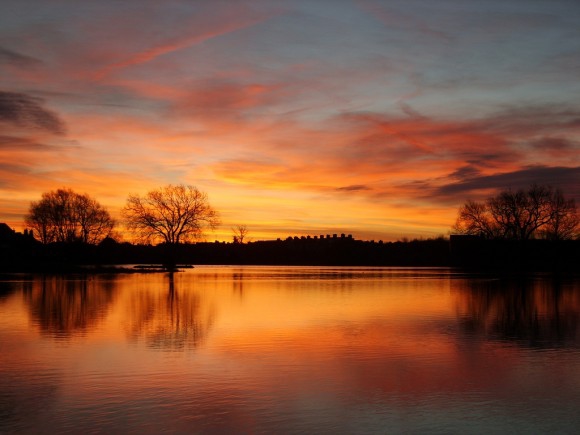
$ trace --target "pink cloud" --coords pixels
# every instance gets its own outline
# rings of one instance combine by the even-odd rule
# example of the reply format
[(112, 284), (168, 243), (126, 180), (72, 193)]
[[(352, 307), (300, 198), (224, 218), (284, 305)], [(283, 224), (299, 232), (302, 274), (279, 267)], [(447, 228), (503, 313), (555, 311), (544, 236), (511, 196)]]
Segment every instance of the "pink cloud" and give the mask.
[[(180, 36), (138, 52), (131, 55), (125, 59), (111, 64), (95, 72), (93, 76), (95, 80), (101, 80), (107, 76), (119, 70), (149, 62), (161, 56), (197, 45), (214, 38), (232, 33), (245, 28), (253, 26), (271, 18), (271, 15), (251, 17), (231, 17), (214, 25), (215, 27), (209, 29), (205, 29), (199, 33), (187, 36)], [(199, 23), (194, 21), (193, 26), (199, 27)], [(202, 28), (208, 26), (202, 24)]]

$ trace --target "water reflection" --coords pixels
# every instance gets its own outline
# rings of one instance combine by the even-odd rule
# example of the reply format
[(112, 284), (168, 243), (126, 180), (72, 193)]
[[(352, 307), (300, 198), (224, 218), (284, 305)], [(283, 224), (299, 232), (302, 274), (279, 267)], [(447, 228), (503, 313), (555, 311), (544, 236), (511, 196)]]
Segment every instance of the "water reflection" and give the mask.
[(0, 277), (0, 302), (1, 302), (10, 296), (10, 294), (14, 292), (16, 288), (15, 283), (11, 282), (5, 282), (1, 280), (1, 275)]
[[(26, 277), (0, 287), (0, 355), (0, 433), (83, 433), (295, 433), (575, 433), (579, 424), (577, 406), (580, 402), (579, 343), (580, 283), (534, 279), (519, 281), (461, 276), (450, 271), (308, 268), (199, 267), (185, 273), (120, 275), (93, 279)], [(85, 333), (82, 338), (63, 342), (53, 338)]]
[(242, 299), (244, 295), (244, 283), (247, 278), (243, 272), (234, 272), (232, 276), (232, 286), (234, 295), (238, 295), (240, 299)]
[(75, 279), (68, 279), (58, 276), (43, 276), (37, 279), (23, 282), (22, 287), (24, 298), (29, 307), (32, 319), (42, 332), (58, 338), (66, 338), (76, 334), (84, 334), (93, 329), (106, 315), (113, 301), (114, 291), (113, 282), (108, 280), (83, 277)]
[(217, 268), (213, 271), (211, 267), (196, 271), (196, 276), (216, 280), (230, 279), (251, 280), (299, 281), (303, 280), (322, 281), (337, 281), (387, 279), (438, 279), (458, 274), (449, 268), (440, 268), (436, 267), (419, 269), (406, 267), (394, 268), (370, 267), (332, 267), (306, 266), (302, 267), (252, 266), (244, 266), (232, 268)]
[(35, 373), (24, 373), (15, 369), (7, 371), (5, 367), (0, 369), (0, 433), (2, 433), (2, 426), (10, 427), (15, 431), (12, 433), (20, 433), (20, 431), (30, 425), (27, 416), (40, 414), (51, 406), (57, 396), (60, 384), (62, 381), (61, 377), (50, 371), (43, 371)]
[(135, 342), (143, 338), (148, 347), (163, 350), (181, 350), (194, 348), (203, 342), (214, 321), (214, 311), (204, 305), (198, 293), (190, 286), (179, 290), (173, 273), (169, 273), (167, 277), (166, 288), (161, 290), (146, 289), (133, 296), (128, 304), (126, 316), (127, 322), (126, 327), (128, 335), (131, 341)]
[(580, 311), (580, 294), (578, 287), (571, 282), (546, 279), (542, 280), (524, 279), (515, 280), (503, 279), (472, 279), (457, 281), (455, 287), (459, 294), (458, 303), (459, 323), (463, 332), (469, 335), (476, 335), (493, 340), (515, 341), (522, 345), (533, 347), (579, 347)]

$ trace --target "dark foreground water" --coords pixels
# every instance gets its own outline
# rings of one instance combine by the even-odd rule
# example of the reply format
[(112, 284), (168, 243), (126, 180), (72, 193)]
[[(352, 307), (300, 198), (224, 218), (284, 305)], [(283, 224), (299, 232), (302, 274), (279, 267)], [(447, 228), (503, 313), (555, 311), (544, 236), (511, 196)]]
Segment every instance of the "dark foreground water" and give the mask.
[(31, 275), (4, 276), (0, 282), (0, 433), (158, 434), (189, 433), (577, 433), (580, 429), (580, 281), (539, 277), (523, 280), (463, 276), (446, 269), (405, 269), (262, 267), (199, 267), (176, 275), (152, 274), (46, 277)]

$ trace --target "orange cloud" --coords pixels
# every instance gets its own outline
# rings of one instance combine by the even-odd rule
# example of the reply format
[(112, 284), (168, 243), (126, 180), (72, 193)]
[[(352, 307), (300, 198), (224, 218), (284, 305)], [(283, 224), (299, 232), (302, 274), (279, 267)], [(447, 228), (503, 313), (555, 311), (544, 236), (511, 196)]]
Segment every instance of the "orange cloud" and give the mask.
[[(384, 7), (373, 1), (356, 2), (363, 13), (347, 2), (329, 11), (312, 2), (284, 5), (290, 13), (280, 14), (280, 5), (197, 2), (176, 8), (165, 5), (128, 3), (113, 9), (100, 2), (92, 15), (78, 14), (78, 19), (63, 21), (58, 16), (39, 24), (27, 14), (14, 15), (14, 25), (2, 28), (0, 55), (3, 97), (9, 96), (8, 110), (0, 110), (0, 196), (3, 201), (1, 219), (15, 219), (24, 204), (37, 198), (42, 191), (67, 186), (86, 191), (118, 211), (129, 192), (141, 193), (165, 183), (189, 182), (208, 192), (225, 217), (219, 237), (230, 239), (229, 225), (249, 222), (259, 234), (292, 233), (292, 229), (312, 234), (323, 228), (383, 238), (444, 233), (453, 222), (457, 206), (468, 197), (481, 197), (507, 185), (544, 181), (561, 186), (568, 192), (577, 192), (580, 111), (574, 103), (564, 104), (577, 82), (571, 76), (573, 61), (553, 51), (533, 59), (533, 74), (506, 73), (505, 64), (484, 64), (503, 51), (499, 45), (480, 47), (463, 41), (482, 43), (480, 35), (458, 33), (467, 23), (453, 20), (481, 8), (473, 6), (448, 17), (451, 25), (442, 31), (439, 23), (422, 19), (419, 10), (403, 5)], [(524, 20), (517, 20), (518, 29), (509, 29), (513, 17), (498, 24), (482, 21), (482, 30), (521, 31)], [(39, 16), (51, 16), (51, 7), (38, 4)], [(531, 53), (507, 58), (518, 64)], [(491, 10), (489, 17), (498, 17), (501, 11)], [(524, 105), (522, 101), (537, 101), (537, 106)]]

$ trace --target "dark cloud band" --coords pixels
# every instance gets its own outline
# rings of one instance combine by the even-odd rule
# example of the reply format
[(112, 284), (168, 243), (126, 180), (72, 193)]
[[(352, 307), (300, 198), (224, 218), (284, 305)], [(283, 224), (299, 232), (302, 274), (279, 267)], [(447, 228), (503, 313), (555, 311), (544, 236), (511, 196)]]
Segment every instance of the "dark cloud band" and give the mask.
[(525, 168), (521, 170), (505, 173), (483, 176), (478, 176), (467, 178), (462, 181), (448, 184), (437, 188), (435, 192), (435, 196), (449, 197), (457, 196), (466, 197), (475, 192), (490, 189), (515, 189), (527, 187), (533, 183), (550, 185), (561, 189), (569, 196), (575, 198), (576, 201), (580, 201), (580, 167), (550, 167), (537, 165)]
[(33, 128), (43, 130), (50, 133), (59, 135), (64, 134), (65, 130), (64, 122), (53, 112), (43, 107), (43, 100), (35, 98), (23, 93), (8, 92), (0, 91), (0, 122), (12, 124), (29, 128)]

